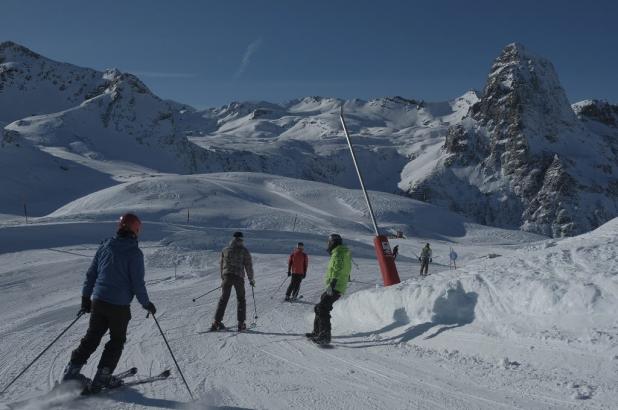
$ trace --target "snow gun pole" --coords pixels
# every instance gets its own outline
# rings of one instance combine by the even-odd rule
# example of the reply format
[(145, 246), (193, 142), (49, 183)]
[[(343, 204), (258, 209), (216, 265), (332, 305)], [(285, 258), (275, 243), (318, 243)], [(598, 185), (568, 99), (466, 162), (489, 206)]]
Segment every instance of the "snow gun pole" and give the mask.
[(340, 119), (349, 148), (351, 155), (364, 196), (366, 201), (373, 226), (375, 231), (374, 246), (382, 275), (384, 286), (388, 286), (396, 284), (400, 282), (392, 251), (389, 244), (388, 239), (385, 235), (380, 235), (374, 212), (370, 201), (358, 163), (343, 114), (343, 104), (340, 110)]
[(271, 294), (270, 298), (273, 299), (275, 294), (277, 293), (286, 281), (287, 281), (288, 277), (287, 276), (284, 280), (275, 291)]
[(217, 290), (222, 288), (222, 286), (220, 286), (207, 292), (206, 293), (196, 297), (191, 300), (194, 302), (199, 299)]
[(37, 360), (41, 358), (46, 351), (53, 345), (84, 315), (84, 312), (80, 310), (77, 315), (77, 316), (58, 336), (29, 364), (0, 392), (0, 394), (4, 394), (6, 390), (26, 372)]
[[(164, 333), (161, 328), (155, 315), (153, 313), (152, 316), (161, 335), (168, 349), (177, 369), (179, 372), (189, 394), (192, 400), (194, 400), (194, 399), (193, 395), (183, 374), (173, 353), (173, 352), (166, 338)], [(150, 313), (146, 316), (148, 317)]]

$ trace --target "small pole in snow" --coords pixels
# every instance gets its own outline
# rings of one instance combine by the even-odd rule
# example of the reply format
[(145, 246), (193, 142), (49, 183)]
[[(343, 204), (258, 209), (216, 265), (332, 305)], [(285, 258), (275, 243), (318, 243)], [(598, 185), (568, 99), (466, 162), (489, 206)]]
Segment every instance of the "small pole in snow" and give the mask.
[(188, 207), (187, 212), (187, 224), (189, 224), (190, 215), (190, 211)]
[(295, 214), (295, 216), (293, 224), (293, 232), (295, 232), (295, 230), (297, 219), (297, 214)]
[(23, 207), (24, 207), (24, 211), (25, 219), (26, 224), (28, 224), (28, 217), (27, 210), (27, 206), (26, 202), (24, 202)]

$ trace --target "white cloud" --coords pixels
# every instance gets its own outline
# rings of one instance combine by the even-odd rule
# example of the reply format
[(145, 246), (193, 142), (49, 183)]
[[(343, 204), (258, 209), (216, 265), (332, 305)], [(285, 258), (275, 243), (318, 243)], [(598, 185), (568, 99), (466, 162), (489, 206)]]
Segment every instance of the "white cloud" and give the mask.
[(242, 59), (239, 67), (235, 75), (235, 78), (239, 78), (244, 72), (249, 64), (251, 59), (253, 55), (260, 47), (262, 43), (262, 38), (258, 38), (249, 44), (246, 49)]

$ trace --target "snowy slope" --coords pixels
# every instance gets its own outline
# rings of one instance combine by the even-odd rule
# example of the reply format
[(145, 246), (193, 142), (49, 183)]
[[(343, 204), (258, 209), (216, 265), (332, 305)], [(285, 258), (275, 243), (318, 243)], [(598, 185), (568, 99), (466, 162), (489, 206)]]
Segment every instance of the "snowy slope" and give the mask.
[(4, 135), (0, 137), (0, 176), (2, 180), (0, 192), (0, 214), (15, 215), (23, 215), (25, 203), (29, 215), (45, 215), (64, 205), (68, 201), (76, 199), (97, 189), (108, 187), (117, 183), (107, 176), (76, 163), (65, 161), (44, 152), (33, 146), (29, 141), (16, 137), (5, 131)]
[[(591, 104), (570, 106), (551, 63), (516, 44), (508, 45), (496, 60), (483, 93), (469, 92), (451, 101), (432, 103), (399, 97), (376, 98), (370, 101), (307, 97), (280, 104), (265, 102), (238, 102), (202, 111), (157, 97), (135, 76), (115, 70), (97, 71), (49, 60), (21, 46), (8, 42), (0, 44), (0, 122), (14, 139), (26, 139), (46, 153), (109, 176), (120, 182), (163, 173), (258, 172), (329, 183), (355, 189), (357, 182), (338, 118), (339, 107), (343, 105), (369, 189), (400, 193), (462, 213), (481, 223), (510, 228), (516, 227), (546, 235), (567, 236), (591, 230), (616, 215), (617, 153), (615, 127), (615, 108), (583, 109)], [(26, 166), (19, 170), (30, 179), (38, 178)], [(75, 198), (68, 194), (65, 203)]]
[(22, 118), (34, 115), (51, 113), (67, 109), (75, 106), (98, 93), (101, 87), (105, 87), (106, 80), (95, 70), (75, 66), (70, 64), (57, 62), (46, 58), (18, 44), (11, 42), (1, 42), (0, 47), (0, 122), (9, 123)]
[[(29, 225), (0, 226), (0, 243), (9, 244), (0, 255), (0, 386), (4, 385), (73, 318), (78, 306), (80, 282), (100, 239), (111, 233), (120, 210), (136, 210), (145, 220), (141, 245), (145, 253), (148, 289), (159, 310), (158, 317), (198, 402), (187, 407), (188, 396), (176, 371), (169, 381), (122, 390), (91, 399), (77, 400), (47, 394), (87, 325), (83, 319), (0, 399), (9, 408), (79, 408), (100, 409), (152, 408), (349, 409), (463, 409), (568, 409), (573, 408), (610, 409), (618, 398), (616, 386), (618, 325), (614, 314), (618, 296), (615, 259), (617, 219), (591, 233), (571, 239), (547, 240), (527, 233), (479, 226), (434, 206), (392, 194), (370, 192), (383, 226), (409, 228), (407, 239), (391, 240), (402, 249), (397, 264), (404, 283), (387, 289), (376, 287), (380, 282), (360, 192), (325, 184), (260, 174), (240, 173), (184, 176), (167, 175), (129, 182), (90, 194)], [(205, 333), (215, 311), (216, 293), (193, 303), (190, 299), (219, 285), (217, 270), (219, 251), (238, 228), (245, 231), (247, 245), (253, 253), (256, 272), (257, 327), (246, 333)], [(335, 305), (333, 349), (321, 350), (304, 340), (303, 334), (311, 325), (313, 306), (322, 291), (322, 275), (326, 266), (325, 239), (330, 230), (341, 230), (355, 257), (349, 293)], [(134, 304), (127, 344), (119, 368), (137, 365), (144, 375), (174, 366), (153, 322)], [(276, 290), (284, 279), (288, 252), (299, 239), (305, 242), (310, 258), (309, 274), (302, 286), (303, 300), (295, 304), (283, 304), (283, 290)], [(435, 252), (430, 277), (419, 280), (415, 253), (423, 242), (430, 241)], [(446, 270), (450, 246), (458, 251), (460, 270)], [(233, 299), (223, 321), (236, 324)], [(93, 359), (84, 370), (91, 375), (97, 363)], [(248, 299), (249, 318), (254, 316), (252, 298)], [(24, 345), (23, 355), (11, 354)], [(191, 211), (189, 223), (185, 220), (188, 207)]]

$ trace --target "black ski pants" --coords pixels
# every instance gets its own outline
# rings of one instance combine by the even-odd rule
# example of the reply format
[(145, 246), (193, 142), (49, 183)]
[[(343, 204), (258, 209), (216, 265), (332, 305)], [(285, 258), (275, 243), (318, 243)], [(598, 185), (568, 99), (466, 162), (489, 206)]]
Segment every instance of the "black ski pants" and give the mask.
[(245, 322), (246, 314), (246, 302), (245, 295), (244, 278), (237, 275), (226, 275), (223, 277), (222, 288), (222, 294), (219, 301), (215, 316), (215, 321), (222, 322), (231, 293), (232, 287), (236, 288), (235, 289), (237, 300), (237, 315), (238, 323), (242, 323)]
[(299, 292), (301, 283), (303, 279), (304, 275), (300, 274), (292, 274), (291, 276), (291, 280), (286, 292), (286, 297), (291, 297), (289, 296), (297, 297)]
[(342, 295), (335, 291), (331, 297), (325, 292), (320, 296), (320, 301), (314, 308), (315, 314), (313, 334), (319, 337), (324, 337), (330, 340), (331, 334), (331, 321), (330, 323), (331, 316), (330, 312), (332, 311), (334, 302), (336, 302)]
[(426, 275), (428, 274), (429, 258), (422, 258), (421, 262), (420, 273), (422, 275)]
[(71, 358), (71, 362), (76, 365), (84, 365), (100, 344), (102, 338), (109, 329), (110, 339), (106, 344), (98, 365), (99, 369), (104, 368), (108, 368), (113, 372), (117, 365), (122, 353), (126, 338), (128, 324), (131, 318), (130, 305), (116, 305), (95, 299), (92, 303), (89, 325), (86, 334), (81, 340), (80, 345), (72, 353)]

